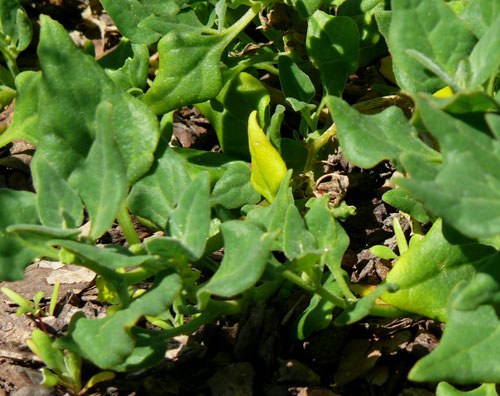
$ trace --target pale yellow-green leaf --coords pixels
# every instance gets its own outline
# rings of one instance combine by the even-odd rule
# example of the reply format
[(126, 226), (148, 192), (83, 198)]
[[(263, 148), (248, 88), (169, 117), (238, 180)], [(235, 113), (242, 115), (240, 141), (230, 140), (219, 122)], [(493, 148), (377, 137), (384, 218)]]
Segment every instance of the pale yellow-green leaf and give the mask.
[(252, 165), (251, 182), (256, 191), (263, 195), (267, 201), (272, 202), (276, 195), (280, 185), (287, 172), (286, 165), (278, 152), (272, 145), (259, 125), (257, 119), (257, 111), (253, 111), (249, 116), (248, 129), (249, 145)]

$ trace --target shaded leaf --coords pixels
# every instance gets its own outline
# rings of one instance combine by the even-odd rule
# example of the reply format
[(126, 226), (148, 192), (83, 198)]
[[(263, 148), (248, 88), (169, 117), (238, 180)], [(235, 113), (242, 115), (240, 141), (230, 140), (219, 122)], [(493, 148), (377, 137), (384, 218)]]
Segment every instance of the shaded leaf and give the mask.
[(349, 237), (338, 221), (333, 216), (328, 207), (328, 196), (326, 195), (318, 199), (313, 199), (309, 210), (305, 216), (305, 221), (308, 229), (315, 237), (318, 248), (322, 253), (326, 255), (326, 266), (333, 272), (337, 272), (340, 267), (343, 256), (349, 244)]
[(356, 23), (350, 18), (341, 16), (337, 17), (329, 15), (322, 11), (318, 10), (309, 18), (306, 42), (307, 52), (314, 66), (319, 69), (322, 83), (329, 95), (340, 96), (343, 90), (347, 77), (355, 72), (358, 66), (359, 40), (359, 33)]
[[(296, 330), (298, 339), (303, 340), (310, 336), (313, 333), (317, 331), (322, 330), (328, 327), (332, 321), (333, 316), (332, 312), (335, 307), (333, 303), (322, 298), (318, 295), (313, 295), (307, 308), (302, 312), (298, 321)], [(342, 299), (342, 294), (338, 285), (333, 279), (329, 279), (322, 285), (326, 290)]]
[(257, 110), (260, 123), (263, 125), (266, 109), (270, 101), (270, 96), (267, 90), (259, 80), (250, 74), (242, 72), (238, 74), (227, 82), (215, 98), (207, 102), (201, 103), (196, 105), (210, 122), (216, 132), (220, 146), (225, 154), (233, 155), (244, 160), (250, 160), (250, 154), (248, 146), (248, 120), (251, 112)]
[(168, 148), (157, 152), (158, 157), (150, 171), (144, 177), (134, 184), (127, 199), (127, 204), (133, 214), (147, 219), (157, 225), (161, 229), (166, 230), (168, 219), (179, 199), (182, 193), (189, 184), (191, 179), (185, 161), (173, 150)]
[(119, 45), (111, 52), (102, 57), (97, 62), (103, 67), (114, 83), (121, 87), (125, 91), (134, 88), (144, 89), (147, 83), (149, 60), (149, 53), (147, 45), (136, 44), (132, 44), (129, 40), (122, 38)]
[(22, 223), (33, 224), (39, 224), (38, 215), (36, 207), (36, 198), (35, 194), (28, 192), (5, 189), (0, 189), (0, 232), (0, 279), (8, 281), (18, 280), (24, 278), (24, 270), (35, 258), (43, 256), (47, 252), (46, 248), (35, 241), (25, 240), (14, 234), (7, 233), (6, 230), (9, 226)]
[(43, 225), (51, 227), (70, 228), (75, 228), (80, 226), (83, 221), (83, 208), (81, 200), (77, 191), (69, 185), (69, 183), (61, 177), (43, 157), (36, 157), (32, 162), (31, 167), (34, 183), (37, 187), (37, 203), (38, 213)]
[(303, 102), (308, 103), (315, 96), (315, 88), (308, 75), (300, 69), (298, 65), (288, 56), (284, 55), (280, 55), (278, 59), (279, 74), (280, 82), (283, 92), (287, 98), (291, 97)]

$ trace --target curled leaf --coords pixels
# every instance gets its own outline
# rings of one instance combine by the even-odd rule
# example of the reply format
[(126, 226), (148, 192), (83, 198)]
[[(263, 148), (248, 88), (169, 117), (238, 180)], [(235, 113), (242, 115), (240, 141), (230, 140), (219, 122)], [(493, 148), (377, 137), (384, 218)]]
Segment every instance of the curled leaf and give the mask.
[(256, 191), (265, 197), (267, 201), (272, 202), (277, 194), (280, 185), (287, 172), (285, 163), (276, 149), (272, 145), (259, 125), (257, 119), (257, 111), (253, 111), (250, 115), (248, 125), (249, 146), (251, 155), (252, 167), (251, 182)]

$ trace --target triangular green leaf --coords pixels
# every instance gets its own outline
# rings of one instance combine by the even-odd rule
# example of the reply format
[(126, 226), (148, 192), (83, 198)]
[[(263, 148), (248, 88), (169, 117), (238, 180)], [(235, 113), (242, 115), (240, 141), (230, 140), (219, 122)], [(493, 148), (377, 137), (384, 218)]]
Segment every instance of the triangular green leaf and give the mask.
[(383, 160), (398, 160), (402, 153), (411, 152), (432, 159), (436, 159), (440, 156), (423, 143), (417, 136), (417, 131), (410, 125), (401, 109), (397, 107), (390, 107), (375, 115), (365, 115), (358, 112), (341, 99), (329, 96), (328, 105), (337, 126), (337, 133), (341, 145), (347, 158), (356, 165), (366, 168), (371, 168)]
[(446, 321), (446, 314), (449, 295), (453, 288), (460, 282), (464, 280), (471, 280), (476, 272), (477, 267), (482, 264), (485, 257), (494, 253), (494, 249), (478, 244), (473, 243), (465, 245), (451, 245), (442, 234), (441, 220), (438, 220), (422, 240), (414, 240), (405, 254), (403, 254), (386, 277), (386, 282), (398, 285), (400, 288), (397, 292), (384, 294), (381, 298), (386, 302), (400, 309), (419, 314), (442, 321)]
[(168, 309), (180, 292), (182, 283), (178, 274), (165, 274), (156, 281), (152, 289), (134, 301), (125, 309), (118, 311), (112, 316), (99, 319), (88, 319), (81, 313), (74, 315), (71, 320), (67, 336), (57, 339), (54, 345), (60, 348), (69, 349), (103, 369), (117, 369), (132, 354), (138, 341), (131, 329), (140, 318), (145, 315), (158, 315)]
[(245, 291), (256, 284), (262, 275), (266, 267), (271, 250), (273, 236), (269, 234), (265, 234), (255, 225), (249, 222), (235, 221), (231, 221), (222, 224), (221, 229), (224, 240), (225, 249), (223, 261), (221, 263), (220, 267), (210, 280), (197, 291), (198, 304), (201, 310), (207, 305), (209, 299), (212, 294), (223, 297), (233, 297)]
[(476, 43), (476, 39), (463, 22), (443, 0), (408, 0), (406, 1), (392, 1), (392, 11), (388, 42), (393, 62), (395, 75), (399, 85), (404, 91), (411, 93), (426, 92), (433, 93), (445, 85), (441, 79), (429, 71), (427, 67), (421, 63), (410, 54), (408, 50), (416, 51), (432, 61), (438, 67), (450, 76), (454, 75), (460, 61), (467, 58)]
[(169, 231), (171, 236), (181, 241), (186, 248), (192, 253), (192, 259), (197, 261), (202, 255), (204, 250), (210, 227), (209, 180), (207, 173), (200, 173), (191, 182), (184, 191), (179, 200), (177, 206), (172, 213), (169, 220)]
[(307, 52), (314, 66), (319, 69), (323, 85), (329, 95), (340, 96), (343, 90), (347, 77), (355, 72), (358, 66), (359, 40), (359, 35), (358, 28), (354, 20), (348, 17), (338, 16), (331, 16), (320, 10), (318, 10), (309, 18), (306, 42)]

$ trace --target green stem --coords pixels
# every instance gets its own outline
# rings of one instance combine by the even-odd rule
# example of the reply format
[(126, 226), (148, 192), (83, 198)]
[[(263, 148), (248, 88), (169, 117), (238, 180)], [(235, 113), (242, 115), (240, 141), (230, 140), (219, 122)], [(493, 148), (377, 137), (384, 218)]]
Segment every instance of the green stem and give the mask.
[(308, 153), (306, 163), (304, 167), (304, 174), (312, 170), (315, 161), (317, 157), (317, 155), (321, 148), (323, 148), (336, 133), (336, 127), (333, 123), (322, 135), (311, 143), (309, 145), (308, 149)]
[(344, 277), (344, 273), (343, 273), (339, 262), (338, 265), (332, 265), (328, 266), (334, 277), (334, 278), (338, 285), (342, 293), (348, 301), (353, 301), (357, 300), (356, 296), (354, 295), (346, 281)]
[(344, 309), (348, 306), (347, 302), (343, 299), (333, 294), (326, 289), (322, 285), (314, 286), (310, 285), (299, 276), (289, 270), (284, 270), (281, 274), (284, 278), (288, 280), (297, 285), (305, 290), (319, 295), (326, 300), (331, 302), (337, 306)]
[(318, 106), (316, 111), (313, 115), (312, 118), (315, 124), (317, 125), (321, 115), (323, 109), (326, 105), (326, 96), (323, 96)]
[(242, 312), (245, 306), (245, 302), (241, 300), (221, 301), (211, 300), (207, 309), (207, 311), (191, 319), (186, 323), (178, 327), (167, 330), (162, 333), (162, 338), (167, 339), (183, 334), (191, 334), (201, 326), (212, 321), (220, 316), (237, 314)]
[(128, 244), (130, 246), (137, 244), (140, 244), (140, 240), (136, 231), (133, 224), (127, 208), (124, 201), (123, 202), (117, 214), (116, 218), (122, 230)]
[(13, 77), (14, 78), (19, 74), (19, 70), (16, 61), (18, 55), (17, 51), (13, 50), (11, 45), (9, 41), (5, 37), (2, 33), (0, 36), (0, 50), (2, 53), (7, 64), (9, 70)]
[(239, 35), (241, 31), (243, 31), (248, 24), (256, 17), (260, 9), (260, 5), (255, 5), (248, 9), (247, 11), (241, 18), (228, 28), (224, 30), (222, 34), (226, 36), (226, 46)]

